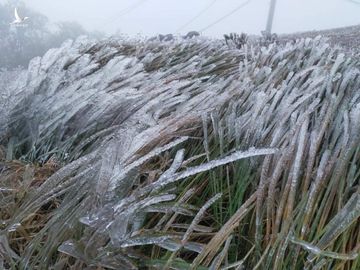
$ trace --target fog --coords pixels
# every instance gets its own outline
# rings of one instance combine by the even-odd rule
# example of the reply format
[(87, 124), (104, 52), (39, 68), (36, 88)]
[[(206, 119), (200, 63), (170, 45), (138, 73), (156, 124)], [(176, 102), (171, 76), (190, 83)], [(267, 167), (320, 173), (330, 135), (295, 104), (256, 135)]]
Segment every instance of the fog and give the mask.
[[(26, 0), (25, 4), (36, 11), (44, 14), (52, 21), (76, 21), (83, 25), (88, 31), (99, 30), (111, 34), (118, 32), (131, 35), (153, 35), (159, 33), (182, 33), (192, 30), (202, 30), (247, 1), (246, 0), (144, 0), (33, 0)], [(273, 31), (279, 33), (287, 33), (310, 30), (318, 30), (360, 24), (360, 3), (356, 4), (356, 0), (277, 0), (275, 15), (273, 26)], [(230, 16), (202, 32), (202, 34), (216, 37), (228, 32), (245, 32), (255, 34), (259, 34), (265, 27), (270, 0), (253, 0)], [(15, 5), (20, 1), (10, 1), (0, 0), (0, 2), (10, 2)]]

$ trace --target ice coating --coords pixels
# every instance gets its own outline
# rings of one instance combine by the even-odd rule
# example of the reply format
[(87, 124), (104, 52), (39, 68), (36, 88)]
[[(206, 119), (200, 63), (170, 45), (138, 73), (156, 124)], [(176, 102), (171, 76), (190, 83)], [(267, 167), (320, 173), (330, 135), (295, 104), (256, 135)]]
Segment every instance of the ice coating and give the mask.
[[(189, 248), (190, 242), (179, 244), (176, 239), (187, 238), (200, 222), (196, 218), (187, 235), (184, 229), (178, 238), (170, 234), (158, 235), (153, 229), (142, 235), (143, 223), (148, 212), (187, 214), (196, 214), (195, 209), (188, 210), (185, 204), (175, 205), (178, 198), (177, 182), (242, 159), (251, 159), (251, 168), (261, 168), (265, 156), (271, 165), (264, 173), (263, 192), (259, 192), (257, 200), (267, 210), (256, 213), (259, 227), (275, 216), (276, 220), (266, 231), (268, 238), (286, 227), (284, 219), (290, 220), (299, 200), (298, 190), (304, 189), (305, 181), (312, 188), (310, 202), (304, 211), (313, 212), (313, 196), (324, 177), (329, 177), (328, 169), (334, 172), (333, 181), (340, 179), (339, 172), (346, 169), (359, 142), (359, 111), (360, 94), (353, 89), (359, 90), (359, 61), (330, 47), (322, 39), (302, 40), (282, 46), (256, 47), (245, 46), (242, 50), (230, 50), (223, 43), (202, 38), (166, 42), (137, 40), (109, 39), (98, 42), (83, 37), (75, 41), (68, 41), (59, 48), (50, 50), (42, 57), (33, 59), (27, 71), (0, 72), (2, 101), (9, 100), (0, 119), (2, 126), (0, 136), (12, 139), (14, 147), (22, 148), (21, 158), (30, 161), (46, 162), (54, 155), (64, 162), (64, 166), (49, 178), (23, 203), (16, 216), (6, 224), (6, 232), (14, 231), (27, 217), (52, 199), (62, 197), (64, 201), (42, 232), (66, 237), (66, 229), (75, 227), (80, 222), (87, 227), (83, 240), (87, 249), (101, 250), (111, 245), (126, 249), (137, 245), (156, 244), (175, 251), (179, 246)], [(149, 182), (139, 182), (142, 166), (166, 152), (171, 152), (167, 166)], [(201, 135), (206, 161), (197, 166), (186, 165), (186, 152)], [(78, 246), (63, 239), (64, 243), (59, 250), (74, 257), (80, 257)], [(279, 192), (290, 194), (290, 200), (275, 200), (279, 179), (283, 175), (289, 180)], [(358, 216), (358, 207), (352, 206), (351, 215), (344, 210), (344, 228)], [(210, 145), (214, 141), (219, 144), (219, 157), (213, 158)], [(305, 167), (310, 173), (306, 181), (301, 177)], [(226, 139), (234, 144), (232, 149), (226, 149)], [(328, 234), (324, 245), (336, 236)], [(336, 158), (343, 161), (330, 168)], [(202, 248), (193, 244), (193, 249), (200, 253)], [(197, 214), (200, 220), (207, 206)], [(34, 252), (30, 244), (26, 254)], [(319, 165), (316, 156), (322, 153)], [(353, 183), (354, 179), (349, 178), (346, 182)], [(53, 251), (58, 248), (49, 244)], [(275, 204), (277, 212), (272, 214)], [(40, 234), (33, 242), (42, 238)], [(309, 224), (303, 224), (304, 231)]]

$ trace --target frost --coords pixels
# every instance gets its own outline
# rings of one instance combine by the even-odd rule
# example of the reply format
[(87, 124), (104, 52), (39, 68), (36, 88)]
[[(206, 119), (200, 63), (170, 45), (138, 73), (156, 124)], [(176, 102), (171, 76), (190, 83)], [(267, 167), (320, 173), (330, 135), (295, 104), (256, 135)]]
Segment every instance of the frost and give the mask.
[(142, 245), (156, 244), (161, 243), (173, 238), (172, 236), (143, 236), (141, 237), (137, 237), (127, 240), (121, 244), (121, 247), (139, 246)]
[[(35, 173), (29, 169), (22, 174), (27, 193), (13, 217), (4, 223), (5, 231), (18, 231), (21, 225), (50, 202), (56, 201), (56, 209), (36, 235), (32, 236), (18, 261), (34, 268), (53, 257), (39, 251), (37, 247), (42, 245), (49, 251), (58, 250), (93, 265), (110, 265), (114, 269), (132, 269), (129, 257), (134, 257), (131, 247), (152, 244), (176, 252), (182, 248), (201, 254), (195, 263), (218, 268), (225, 260), (234, 226), (248, 213), (249, 224), (257, 225), (257, 236), (264, 232), (263, 245), (259, 245), (259, 250), (268, 245), (274, 255), (264, 259), (269, 267), (276, 269), (290, 245), (277, 237), (288, 234), (293, 220), (301, 231), (301, 238), (310, 246), (298, 244), (319, 255), (341, 234), (346, 231), (358, 215), (355, 195), (360, 137), (359, 61), (328, 47), (322, 40), (300, 39), (286, 45), (272, 45), (265, 47), (249, 45), (240, 50), (229, 50), (222, 42), (205, 39), (174, 40), (167, 42), (111, 38), (98, 42), (83, 37), (46, 52), (45, 56), (33, 59), (27, 70), (0, 71), (0, 136), (5, 145), (5, 158), (37, 163), (41, 166), (56, 159), (62, 167), (37, 187), (32, 187), (30, 182)], [(220, 196), (206, 198), (207, 204), (194, 207), (191, 199), (198, 193), (198, 186), (190, 186), (185, 193), (179, 180), (192, 179), (204, 172), (216, 173), (222, 166), (233, 169), (227, 176), (232, 182), (249, 180), (242, 198), (246, 201), (236, 209), (228, 224), (217, 232), (201, 223), (207, 210)], [(316, 223), (322, 224), (322, 234), (314, 244), (308, 230)], [(242, 178), (242, 159), (249, 159), (246, 166), (252, 178)], [(2, 184), (0, 191), (4, 197), (14, 192), (13, 188)], [(196, 243), (195, 233), (206, 234), (214, 238), (201, 238), (202, 244)], [(116, 255), (107, 252), (114, 247), (119, 251)], [(339, 186), (345, 191), (341, 196), (336, 193)], [(210, 250), (205, 241), (217, 244)], [(224, 192), (224, 205), (229, 199), (229, 194)], [(52, 240), (43, 242), (45, 236)], [(318, 205), (322, 212), (316, 213)]]
[(218, 193), (220, 194), (217, 194), (205, 203), (201, 208), (197, 214), (188, 228), (182, 239), (182, 243), (186, 243), (188, 240), (195, 227), (200, 221), (206, 210), (213, 204), (218, 200), (221, 198), (222, 194)]

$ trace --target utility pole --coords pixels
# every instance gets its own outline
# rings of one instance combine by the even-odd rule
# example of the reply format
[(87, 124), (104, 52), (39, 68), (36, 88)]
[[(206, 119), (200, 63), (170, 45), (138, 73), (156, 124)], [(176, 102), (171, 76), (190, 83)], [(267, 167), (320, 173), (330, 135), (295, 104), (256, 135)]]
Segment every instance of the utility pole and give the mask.
[(276, 0), (271, 0), (270, 7), (268, 15), (267, 23), (266, 28), (266, 33), (271, 34), (273, 21), (275, 10), (276, 4)]

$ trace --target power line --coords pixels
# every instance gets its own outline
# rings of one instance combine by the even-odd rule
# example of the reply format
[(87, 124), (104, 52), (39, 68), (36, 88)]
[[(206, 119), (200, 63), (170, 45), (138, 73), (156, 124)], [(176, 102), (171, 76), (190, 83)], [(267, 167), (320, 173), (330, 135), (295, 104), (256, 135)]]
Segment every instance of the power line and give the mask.
[(239, 10), (248, 5), (252, 0), (247, 0), (247, 1), (243, 3), (234, 9), (230, 12), (220, 18), (204, 28), (199, 31), (202, 32), (207, 30), (217, 24), (221, 22), (230, 16), (234, 14)]
[(110, 19), (105, 22), (103, 26), (105, 26), (109, 24), (110, 23), (112, 23), (119, 19), (120, 17), (128, 14), (139, 7), (147, 1), (149, 0), (138, 0), (138, 1), (119, 11), (116, 16), (114, 16)]
[(192, 18), (187, 22), (176, 30), (176, 32), (178, 32), (184, 29), (185, 28), (197, 19), (211, 8), (218, 0), (215, 0), (213, 1), (202, 10), (198, 13)]
[(347, 0), (350, 2), (360, 5), (360, 1), (352, 0)]

